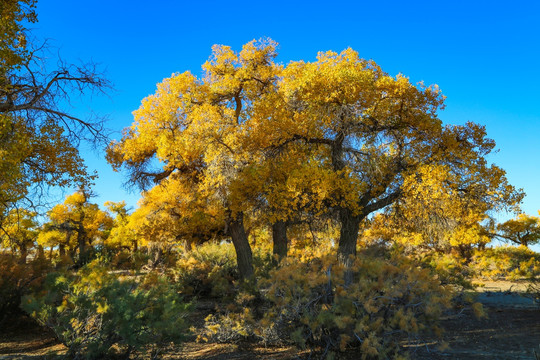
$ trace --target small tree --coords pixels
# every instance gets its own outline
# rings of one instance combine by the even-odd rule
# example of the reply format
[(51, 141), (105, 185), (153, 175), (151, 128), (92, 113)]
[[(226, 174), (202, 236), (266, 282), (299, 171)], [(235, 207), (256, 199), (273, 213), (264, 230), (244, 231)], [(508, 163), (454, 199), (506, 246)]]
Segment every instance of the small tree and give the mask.
[(0, 243), (5, 247), (11, 248), (13, 253), (18, 252), (20, 257), (20, 262), (25, 265), (29, 251), (35, 246), (38, 233), (37, 229), (38, 225), (36, 218), (37, 214), (35, 212), (24, 209), (14, 209), (9, 212), (7, 217), (0, 225)]
[(89, 202), (90, 194), (86, 191), (80, 190), (71, 195), (67, 196), (63, 204), (58, 204), (51, 209), (48, 214), (50, 222), (46, 224), (47, 231), (58, 231), (64, 233), (67, 241), (65, 241), (72, 250), (72, 257), (76, 248), (78, 251), (78, 264), (82, 265), (88, 261), (89, 250), (92, 246), (104, 241), (112, 226), (113, 220), (108, 213), (99, 209), (98, 205)]
[(496, 236), (510, 242), (518, 245), (522, 245), (526, 247), (536, 244), (540, 242), (540, 218), (525, 214), (519, 214), (516, 218), (497, 225), (497, 232)]

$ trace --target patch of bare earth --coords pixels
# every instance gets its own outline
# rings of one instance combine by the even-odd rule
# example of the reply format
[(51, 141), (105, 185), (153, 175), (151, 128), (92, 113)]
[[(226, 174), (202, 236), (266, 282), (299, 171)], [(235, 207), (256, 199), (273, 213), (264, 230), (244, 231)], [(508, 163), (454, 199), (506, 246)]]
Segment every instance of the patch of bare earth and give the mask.
[[(429, 339), (415, 348), (415, 353), (413, 358), (425, 360), (430, 359), (436, 360), (443, 359), (470, 360), (476, 359), (503, 360), (536, 360), (535, 352), (540, 354), (540, 309), (533, 299), (526, 294), (528, 283), (524, 281), (502, 281), (483, 281), (481, 286), (478, 290), (476, 300), (483, 304), (487, 317), (478, 319), (469, 308), (442, 319), (441, 327), (445, 330), (442, 339)], [(441, 350), (437, 349), (437, 344), (448, 343), (448, 348)], [(432, 344), (428, 348), (425, 344)]]
[(55, 337), (50, 331), (40, 326), (30, 318), (23, 314), (17, 314), (5, 320), (0, 326), (0, 360), (15, 359), (38, 359), (50, 355), (61, 354), (65, 353), (65, 348)]

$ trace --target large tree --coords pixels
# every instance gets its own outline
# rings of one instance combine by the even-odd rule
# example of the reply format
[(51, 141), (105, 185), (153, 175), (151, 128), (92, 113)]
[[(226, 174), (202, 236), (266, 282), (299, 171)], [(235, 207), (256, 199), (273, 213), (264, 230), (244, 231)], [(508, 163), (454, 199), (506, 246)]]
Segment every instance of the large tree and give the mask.
[[(248, 171), (260, 154), (252, 150), (254, 138), (249, 136), (253, 124), (264, 112), (260, 110), (268, 105), (263, 101), (267, 95), (275, 92), (274, 88), (280, 68), (273, 63), (276, 45), (270, 41), (260, 43), (252, 42), (245, 45), (240, 53), (235, 53), (227, 46), (215, 46), (210, 60), (203, 67), (206, 75), (200, 80), (190, 73), (175, 74), (158, 85), (157, 93), (144, 99), (140, 108), (134, 112), (135, 121), (132, 127), (126, 130), (120, 142), (110, 144), (108, 159), (116, 169), (125, 166), (130, 172), (130, 181), (144, 188), (152, 182), (173, 192), (172, 186), (190, 183), (189, 187), (198, 199), (198, 204), (211, 203), (213, 207), (218, 206), (224, 220), (223, 229), (230, 237), (235, 247), (240, 275), (245, 278), (253, 276), (252, 253), (244, 223), (246, 208), (244, 193), (249, 192), (249, 184), (241, 181), (244, 172)], [(156, 164), (155, 159), (159, 160), (158, 168), (151, 170), (151, 165)], [(182, 185), (177, 192), (183, 192)]]
[[(183, 183), (190, 183), (194, 196), (220, 204), (228, 231), (236, 248), (240, 272), (245, 276), (252, 274), (251, 252), (243, 222), (246, 214), (256, 208), (267, 212), (267, 221), (272, 224), (280, 254), (286, 253), (286, 226), (302, 212), (315, 216), (337, 214), (340, 225), (338, 254), (345, 263), (355, 255), (360, 224), (367, 217), (401, 200), (412, 189), (429, 192), (430, 186), (412, 186), (411, 182), (429, 184), (430, 174), (423, 171), (430, 166), (441, 167), (448, 174), (442, 183), (449, 195), (472, 201), (483, 213), (501, 207), (513, 207), (523, 196), (508, 184), (503, 170), (487, 163), (486, 158), (495, 145), (486, 135), (484, 127), (471, 123), (457, 126), (444, 125), (437, 115), (444, 105), (444, 97), (436, 86), (413, 85), (404, 75), (390, 76), (372, 61), (361, 59), (355, 51), (348, 49), (339, 54), (334, 52), (320, 53), (316, 62), (292, 62), (285, 67), (274, 65), (275, 44), (250, 42), (238, 54), (224, 46), (215, 46), (212, 59), (204, 65), (205, 77), (199, 80), (190, 73), (176, 74), (159, 85), (156, 94), (147, 98), (136, 112), (134, 125), (126, 130), (121, 141), (110, 145), (108, 158), (117, 169), (123, 166), (130, 169), (130, 182), (148, 186), (152, 180), (161, 186), (165, 179), (181, 178)], [(150, 170), (151, 165), (159, 165), (158, 169)]]
[(482, 198), (481, 202), (489, 209), (515, 205), (523, 196), (508, 184), (504, 171), (496, 166), (487, 164), (486, 157), (496, 144), (486, 136), (485, 127), (470, 123), (463, 125), (443, 125), (437, 114), (444, 106), (444, 97), (437, 86), (413, 85), (404, 75), (390, 76), (372, 61), (361, 59), (355, 51), (348, 49), (339, 54), (334, 52), (320, 53), (316, 62), (308, 63), (303, 61), (290, 63), (283, 72), (279, 89), (291, 114), (291, 118), (278, 120), (276, 132), (282, 138), (276, 138), (276, 146), (284, 147), (297, 143), (320, 150), (322, 174), (332, 174), (334, 186), (328, 197), (328, 204), (338, 212), (341, 225), (338, 253), (344, 261), (355, 255), (360, 223), (372, 213), (379, 211), (403, 198), (405, 179), (420, 179), (420, 171), (429, 165), (444, 165), (450, 174), (445, 183), (459, 193), (470, 194)]

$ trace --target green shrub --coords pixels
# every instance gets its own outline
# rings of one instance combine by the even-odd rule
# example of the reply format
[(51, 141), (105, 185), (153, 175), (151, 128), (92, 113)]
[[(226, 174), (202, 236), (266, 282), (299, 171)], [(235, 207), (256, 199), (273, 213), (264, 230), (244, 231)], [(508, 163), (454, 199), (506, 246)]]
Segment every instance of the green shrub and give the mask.
[(106, 268), (94, 261), (74, 274), (53, 272), (47, 277), (42, 291), (26, 297), (23, 301), (23, 309), (39, 322), (53, 330), (57, 336), (67, 347), (69, 356), (76, 359), (96, 359), (103, 358), (113, 353), (128, 358), (133, 352), (142, 352), (150, 349), (153, 357), (157, 356), (161, 348), (168, 343), (181, 341), (185, 333), (187, 326), (184, 319), (188, 312), (189, 306), (183, 302), (173, 287), (162, 277), (154, 273), (150, 273), (140, 279), (129, 278), (120, 279), (109, 273)]
[(471, 281), (474, 271), (467, 263), (467, 260), (453, 254), (449, 254), (434, 252), (427, 252), (414, 256), (414, 259), (423, 267), (429, 269), (431, 273), (439, 279), (443, 285), (451, 285), (461, 289), (472, 289), (473, 285)]

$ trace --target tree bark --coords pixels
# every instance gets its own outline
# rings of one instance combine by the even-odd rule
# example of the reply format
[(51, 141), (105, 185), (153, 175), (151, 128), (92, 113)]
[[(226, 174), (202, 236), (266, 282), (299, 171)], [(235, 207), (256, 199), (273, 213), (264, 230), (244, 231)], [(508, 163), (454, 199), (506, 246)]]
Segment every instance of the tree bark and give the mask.
[(280, 220), (272, 224), (273, 249), (274, 258), (278, 261), (287, 256), (288, 250), (287, 225), (286, 221)]
[(77, 234), (78, 238), (78, 244), (79, 256), (77, 264), (79, 267), (84, 265), (87, 263), (88, 259), (88, 253), (86, 243), (86, 238), (83, 233), (78, 232), (80, 233)]
[(64, 257), (66, 253), (65, 248), (66, 247), (62, 244), (59, 244), (59, 254), (60, 258)]
[(20, 264), (26, 264), (27, 259), (28, 255), (28, 251), (27, 246), (23, 241), (20, 245), (20, 261), (19, 259)]
[(338, 246), (338, 254), (341, 261), (345, 260), (351, 256), (356, 256), (356, 247), (358, 236), (359, 230), (359, 226), (362, 219), (361, 215), (353, 215), (353, 211), (346, 208), (340, 209), (340, 220), (341, 224), (340, 235)]
[(253, 277), (254, 273), (252, 252), (244, 226), (243, 219), (243, 213), (239, 213), (233, 216), (231, 211), (228, 211), (226, 222), (228, 231), (230, 235), (236, 252), (238, 270), (241, 279), (247, 279)]
[[(359, 226), (362, 219), (362, 215), (353, 215), (353, 211), (346, 208), (340, 209), (340, 219), (341, 223), (340, 236), (338, 246), (338, 260), (347, 268), (351, 267), (356, 256), (356, 248), (359, 230)], [(345, 274), (345, 285), (349, 285), (352, 283), (354, 275), (351, 270), (347, 270)]]

